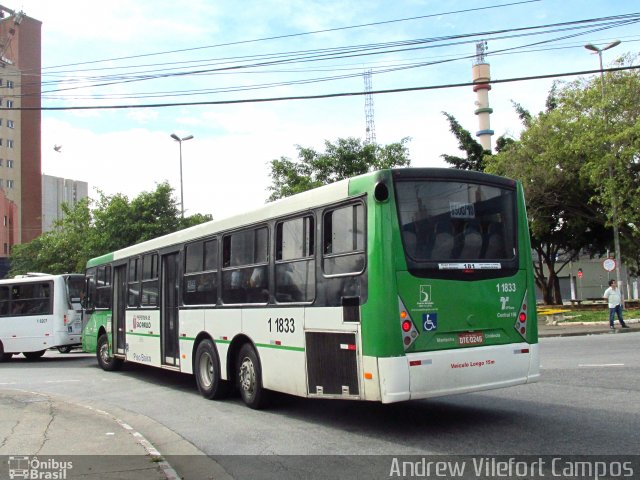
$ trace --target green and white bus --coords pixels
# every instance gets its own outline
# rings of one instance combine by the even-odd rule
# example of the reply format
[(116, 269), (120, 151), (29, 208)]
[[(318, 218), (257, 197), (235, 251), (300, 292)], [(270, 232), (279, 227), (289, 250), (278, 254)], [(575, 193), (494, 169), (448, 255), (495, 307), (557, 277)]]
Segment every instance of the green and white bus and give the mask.
[(522, 185), (515, 181), (482, 173), (447, 169), (395, 169), (369, 173), (273, 202), (246, 214), (213, 221), (92, 259), (86, 268), (89, 319), (82, 336), (85, 350), (97, 352), (98, 362), (104, 370), (117, 369), (124, 360), (195, 375), (200, 393), (207, 398), (221, 398), (233, 387), (239, 388), (243, 401), (253, 409), (264, 406), (269, 390), (304, 397), (369, 400), (387, 403), (512, 386), (539, 380), (539, 357), (531, 251)]

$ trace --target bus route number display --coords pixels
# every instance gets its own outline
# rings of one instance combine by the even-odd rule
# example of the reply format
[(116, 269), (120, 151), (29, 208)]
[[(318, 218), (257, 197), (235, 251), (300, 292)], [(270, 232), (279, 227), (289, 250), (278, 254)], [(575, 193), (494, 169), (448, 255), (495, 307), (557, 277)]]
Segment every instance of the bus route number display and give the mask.
[(294, 318), (274, 318), (276, 319), (269, 318), (268, 323), (270, 332), (274, 331), (278, 333), (295, 333), (295, 322)]

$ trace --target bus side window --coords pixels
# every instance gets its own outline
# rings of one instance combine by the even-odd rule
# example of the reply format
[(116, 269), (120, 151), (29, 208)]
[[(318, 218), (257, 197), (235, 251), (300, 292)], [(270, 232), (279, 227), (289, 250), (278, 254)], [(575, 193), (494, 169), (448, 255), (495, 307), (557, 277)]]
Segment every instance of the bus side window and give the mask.
[(155, 253), (144, 255), (143, 260), (142, 286), (141, 291), (142, 293), (140, 302), (142, 306), (158, 306), (158, 255)]
[(128, 277), (128, 295), (127, 306), (134, 308), (139, 307), (140, 301), (140, 269), (140, 257), (136, 257), (129, 260)]
[(9, 304), (10, 306), (9, 297), (9, 286), (0, 286), (0, 316), (7, 316), (10, 312)]
[(280, 303), (293, 302), (309, 302), (314, 299), (315, 291), (314, 233), (315, 233), (313, 217), (308, 216), (277, 223), (276, 228), (275, 293), (276, 301)]
[(364, 270), (365, 260), (365, 229), (364, 208), (362, 204), (355, 204), (325, 212), (323, 222), (323, 237), (324, 241), (323, 250), (323, 266), (325, 275), (356, 274), (360, 273)]
[(85, 297), (82, 305), (84, 309), (88, 311), (92, 311), (95, 307), (95, 301), (97, 297), (96, 290), (96, 282), (95, 278), (96, 272), (96, 267), (88, 268), (85, 275)]
[(217, 276), (218, 264), (217, 239), (195, 242), (187, 245), (185, 249), (185, 271), (183, 283), (183, 303), (186, 305), (212, 305), (217, 303)]
[(223, 237), (223, 251), (224, 267), (222, 275), (222, 301), (227, 304), (246, 303), (265, 303), (269, 301), (268, 278), (268, 230), (265, 226), (238, 232)]
[(111, 268), (110, 264), (105, 266), (101, 266), (97, 268), (96, 279), (96, 293), (95, 308), (104, 308), (106, 309), (111, 308)]

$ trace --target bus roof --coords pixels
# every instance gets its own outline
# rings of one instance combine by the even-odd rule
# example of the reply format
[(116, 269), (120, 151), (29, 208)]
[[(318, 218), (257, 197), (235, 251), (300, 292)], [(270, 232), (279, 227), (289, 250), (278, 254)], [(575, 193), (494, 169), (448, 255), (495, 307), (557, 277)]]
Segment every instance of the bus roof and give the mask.
[(150, 240), (107, 254), (88, 260), (87, 267), (97, 266), (111, 261), (129, 257), (141, 253), (181, 243), (206, 236), (210, 234), (264, 221), (274, 217), (302, 211), (345, 198), (347, 198), (350, 178), (268, 203), (258, 208), (245, 213), (204, 223)]
[[(374, 179), (379, 177), (381, 171), (373, 171), (280, 199), (245, 213), (207, 222), (143, 242), (91, 259), (87, 263), (88, 268), (154, 250), (163, 248), (204, 237), (219, 232), (233, 229), (267, 220), (276, 217), (303, 211), (343, 199), (349, 196), (350, 181), (361, 181), (367, 177)], [(490, 181), (514, 185), (515, 181), (481, 172), (460, 170), (451, 168), (400, 168), (385, 170), (392, 173), (395, 178), (418, 177), (435, 177), (472, 180), (484, 182)]]

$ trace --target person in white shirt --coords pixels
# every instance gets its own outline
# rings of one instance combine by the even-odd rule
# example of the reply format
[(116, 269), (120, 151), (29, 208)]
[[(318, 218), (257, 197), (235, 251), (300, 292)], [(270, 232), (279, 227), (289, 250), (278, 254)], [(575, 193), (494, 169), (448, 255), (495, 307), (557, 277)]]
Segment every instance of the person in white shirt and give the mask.
[(629, 328), (624, 321), (622, 315), (622, 307), (623, 309), (621, 294), (617, 287), (617, 283), (616, 280), (609, 280), (609, 288), (604, 293), (604, 298), (608, 301), (610, 329), (614, 329), (614, 317), (616, 314), (622, 328)]

